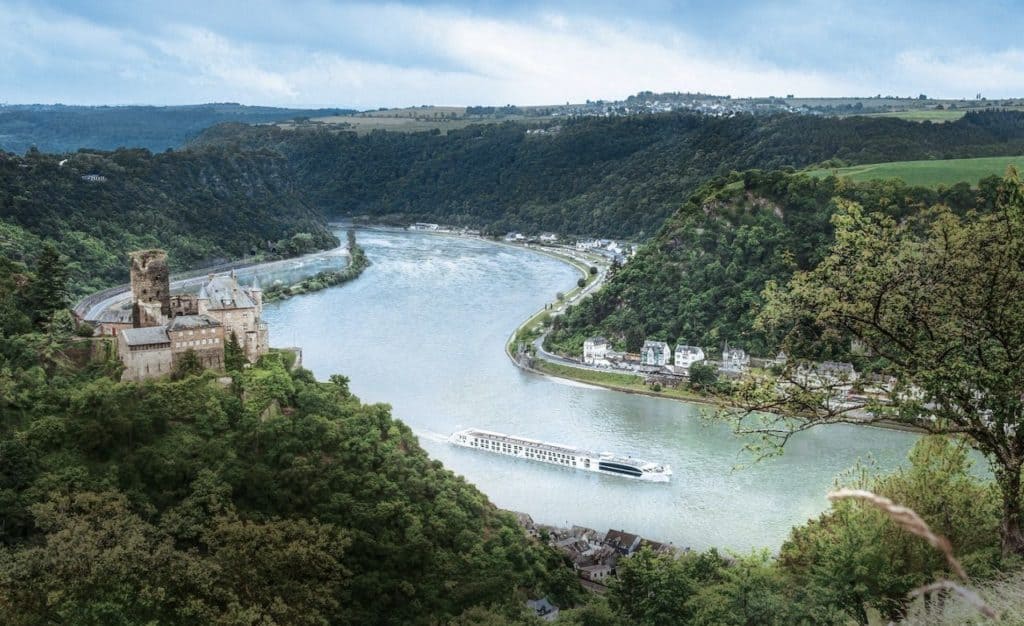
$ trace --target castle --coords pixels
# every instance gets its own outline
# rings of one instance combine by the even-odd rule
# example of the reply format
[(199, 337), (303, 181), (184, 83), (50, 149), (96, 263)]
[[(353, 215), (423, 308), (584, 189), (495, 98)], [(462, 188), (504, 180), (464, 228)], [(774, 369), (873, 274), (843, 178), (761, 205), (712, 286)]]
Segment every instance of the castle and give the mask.
[(262, 292), (257, 281), (252, 287), (239, 286), (233, 272), (227, 276), (209, 275), (202, 285), (198, 294), (183, 294), (171, 295), (167, 254), (161, 250), (144, 250), (131, 253), (131, 290), (132, 296), (131, 327), (118, 331), (118, 353), (125, 368), (121, 380), (136, 381), (165, 376), (173, 372), (181, 359), (191, 350), (203, 368), (224, 369), (225, 343), (234, 336), (247, 360), (252, 363), (269, 350), (267, 325), (261, 321), (262, 305)]

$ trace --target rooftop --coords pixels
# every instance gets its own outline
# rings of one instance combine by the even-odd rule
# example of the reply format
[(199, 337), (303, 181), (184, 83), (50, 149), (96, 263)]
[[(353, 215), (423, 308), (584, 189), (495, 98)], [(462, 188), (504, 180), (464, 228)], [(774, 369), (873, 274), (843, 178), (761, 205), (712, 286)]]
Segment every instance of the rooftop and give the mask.
[(202, 290), (206, 293), (209, 300), (208, 309), (213, 310), (234, 309), (255, 308), (255, 304), (249, 295), (248, 291), (241, 288), (233, 276), (214, 276), (204, 285)]
[(179, 316), (172, 319), (168, 324), (166, 328), (167, 331), (177, 331), (195, 329), (216, 327), (222, 325), (218, 321), (206, 315), (189, 315), (185, 316)]
[(128, 346), (138, 346), (168, 344), (170, 343), (165, 327), (158, 326), (156, 327), (132, 328), (120, 331)]

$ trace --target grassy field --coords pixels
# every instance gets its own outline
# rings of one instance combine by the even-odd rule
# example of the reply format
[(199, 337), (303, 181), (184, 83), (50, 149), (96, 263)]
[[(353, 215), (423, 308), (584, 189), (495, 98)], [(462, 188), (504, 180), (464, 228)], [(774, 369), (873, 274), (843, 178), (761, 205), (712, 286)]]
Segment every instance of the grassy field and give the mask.
[(966, 111), (962, 110), (948, 110), (921, 109), (917, 110), (899, 111), (865, 114), (866, 117), (890, 117), (919, 122), (927, 121), (936, 122), (945, 122), (958, 120), (963, 117)]
[(592, 384), (615, 390), (704, 404), (716, 404), (716, 398), (696, 393), (684, 387), (675, 388), (667, 387), (655, 392), (644, 382), (644, 378), (638, 375), (611, 371), (601, 371), (572, 367), (539, 359), (534, 359), (533, 368), (537, 371), (561, 378)]
[(824, 177), (834, 174), (858, 182), (875, 179), (899, 178), (910, 185), (932, 187), (940, 185), (951, 185), (961, 182), (967, 182), (975, 186), (980, 179), (992, 175), (1003, 175), (1008, 165), (1014, 165), (1019, 169), (1024, 169), (1024, 156), (992, 157), (965, 159), (908, 161), (860, 165), (836, 169), (821, 169), (808, 172), (811, 176)]
[[(309, 123), (336, 127), (340, 130), (354, 131), (360, 134), (365, 134), (377, 130), (404, 132), (417, 132), (437, 130), (444, 134), (451, 130), (460, 129), (473, 124), (488, 124), (509, 121), (519, 121), (545, 123), (555, 118), (538, 115), (523, 115), (489, 116), (466, 115), (466, 107), (436, 106), (424, 106), (363, 112), (349, 115), (318, 117), (310, 119)], [(288, 122), (278, 124), (285, 129), (295, 125)], [(519, 107), (524, 110), (535, 109), (539, 107)]]

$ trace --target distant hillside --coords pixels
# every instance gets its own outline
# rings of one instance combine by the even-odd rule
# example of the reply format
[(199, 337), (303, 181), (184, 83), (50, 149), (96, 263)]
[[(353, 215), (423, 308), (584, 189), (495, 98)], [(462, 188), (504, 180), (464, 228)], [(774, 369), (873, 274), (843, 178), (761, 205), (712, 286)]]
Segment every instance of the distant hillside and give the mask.
[(985, 177), (1004, 174), (1008, 166), (1013, 165), (1020, 169), (1024, 169), (1024, 155), (1010, 157), (986, 157), (967, 159), (901, 161), (869, 164), (838, 168), (824, 168), (808, 171), (809, 175), (816, 177), (824, 177), (833, 175), (859, 182), (882, 179), (900, 179), (909, 185), (933, 187), (940, 185), (952, 185), (963, 182), (974, 185)]
[(429, 221), (483, 227), (494, 233), (520, 230), (644, 239), (651, 236), (698, 186), (713, 176), (749, 169), (802, 168), (836, 158), (848, 164), (917, 159), (936, 159), (1024, 154), (1024, 112), (967, 113), (962, 120), (945, 124), (919, 124), (896, 119), (857, 117), (841, 119), (802, 115), (714, 117), (688, 113), (566, 120), (556, 124), (505, 123), (471, 126), (446, 132), (402, 133), (372, 132), (364, 135), (313, 126), (288, 130), (270, 126), (221, 125), (203, 133), (194, 146), (225, 146), (233, 150), (269, 150), (286, 160), (297, 183), (308, 195), (310, 203), (330, 215), (367, 216), (374, 221)]
[(218, 150), (172, 152), (155, 155), (139, 149), (108, 152), (81, 152), (67, 156), (32, 153), (24, 157), (0, 153), (0, 252), (5, 258), (32, 264), (44, 240), (52, 240), (70, 261), (71, 287), (79, 294), (127, 280), (126, 252), (133, 249), (153, 247), (167, 248), (173, 268), (180, 270), (258, 253), (267, 254), (269, 242), (282, 242), (272, 246), (280, 252), (296, 254), (338, 245), (323, 219), (287, 175), (288, 168), (279, 156)]
[(771, 355), (778, 348), (776, 339), (753, 328), (763, 290), (768, 280), (785, 283), (795, 270), (814, 268), (833, 239), (830, 220), (838, 199), (856, 201), (869, 210), (902, 216), (942, 202), (959, 211), (992, 206), (997, 178), (985, 179), (977, 190), (964, 185), (938, 190), (908, 186), (897, 180), (854, 183), (832, 177), (816, 178), (798, 174), (753, 171), (715, 179), (700, 189), (664, 225), (655, 238), (609, 280), (602, 289), (558, 320), (548, 338), (548, 349), (578, 355), (585, 337), (604, 334), (620, 347), (637, 352), (645, 337), (718, 349), (724, 341), (759, 355)]
[(255, 124), (326, 115), (337, 115), (353, 112), (345, 109), (323, 109), (311, 110), (245, 106), (229, 103), (182, 106), (75, 106), (53, 105), (16, 105), (0, 106), (0, 149), (21, 154), (33, 147), (44, 152), (69, 152), (84, 148), (111, 150), (121, 147), (144, 148), (157, 152), (180, 147), (203, 130), (218, 123), (235, 122)]

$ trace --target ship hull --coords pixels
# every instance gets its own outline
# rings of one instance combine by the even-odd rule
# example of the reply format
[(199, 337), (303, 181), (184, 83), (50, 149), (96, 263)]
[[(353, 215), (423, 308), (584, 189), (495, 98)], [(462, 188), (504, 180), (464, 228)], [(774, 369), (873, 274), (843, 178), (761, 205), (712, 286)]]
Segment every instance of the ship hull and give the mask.
[(484, 431), (470, 429), (454, 433), (449, 439), (450, 443), (463, 447), (480, 450), (500, 455), (559, 466), (567, 468), (650, 482), (671, 482), (671, 469), (667, 465), (651, 463), (624, 457), (617, 457), (608, 453), (598, 454), (577, 448)]

